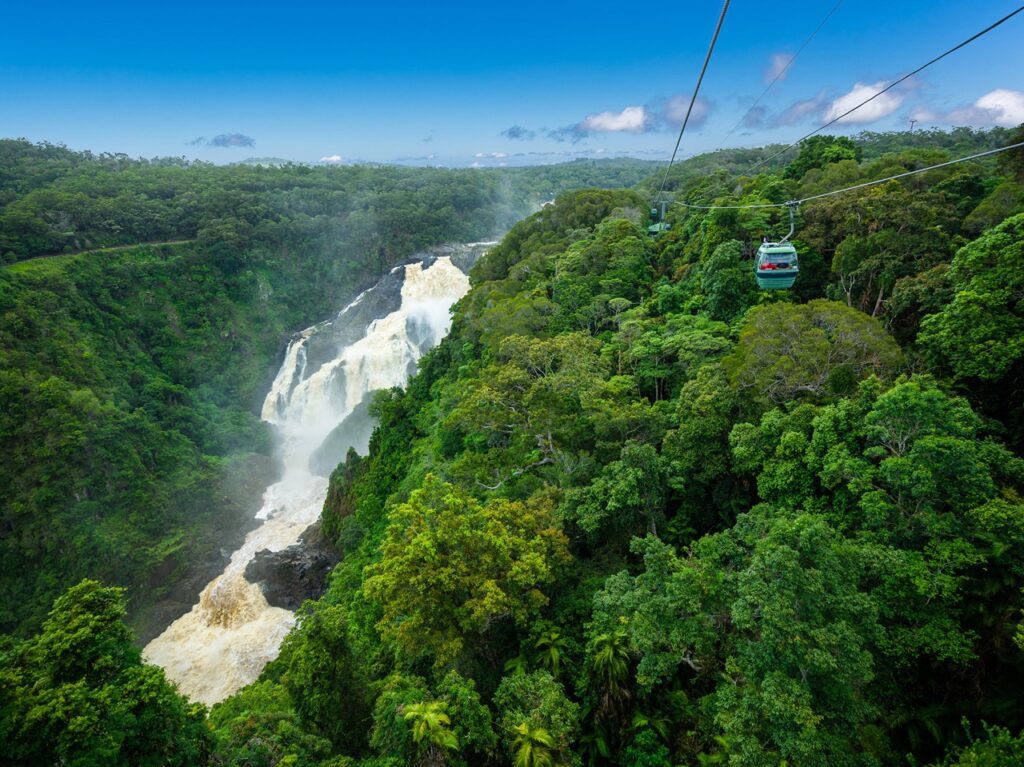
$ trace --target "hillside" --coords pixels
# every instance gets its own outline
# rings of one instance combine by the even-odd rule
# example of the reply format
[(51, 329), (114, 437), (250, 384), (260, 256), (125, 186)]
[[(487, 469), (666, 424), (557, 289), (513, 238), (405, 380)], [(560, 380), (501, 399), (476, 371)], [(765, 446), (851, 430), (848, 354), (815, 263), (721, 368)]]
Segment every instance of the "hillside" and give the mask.
[[(127, 647), (116, 591), (86, 581), (61, 598), (40, 634), (0, 645), (0, 728), (18, 766), (83, 754), (163, 754), (159, 764), (386, 766), (406, 765), (785, 765), (1015, 764), (1024, 749), (1019, 691), (1024, 683), (1024, 421), (1024, 172), (1019, 151), (804, 204), (796, 219), (801, 275), (791, 291), (758, 291), (751, 260), (760, 240), (789, 230), (784, 208), (704, 210), (673, 204), (668, 234), (646, 236), (649, 195), (628, 189), (575, 190), (520, 222), (476, 264), (449, 336), (423, 359), (407, 389), (379, 393), (371, 409), (380, 420), (365, 458), (352, 453), (334, 472), (321, 524), (342, 555), (323, 598), (302, 607), (298, 624), (259, 681), (204, 714), (173, 693), (145, 667)], [(180, 433), (200, 456), (222, 454), (202, 441), (221, 424), (167, 430), (161, 421), (204, 413), (199, 379), (159, 379), (178, 357), (146, 364), (99, 402), (45, 376), (74, 364), (66, 380), (89, 382), (99, 351), (74, 338), (41, 359), (38, 343), (85, 319), (58, 320), (34, 300), (1, 316), (39, 318), (7, 331), (4, 349), (35, 342), (9, 384), (28, 416), (4, 425), (50, 433), (31, 397), (52, 398), (73, 415), (112, 407), (163, 435)], [(954, 151), (901, 146), (899, 137), (813, 140), (772, 173), (684, 165), (669, 185), (677, 203), (732, 205), (778, 203), (942, 162)], [(83, 255), (52, 268), (101, 307), (129, 284), (128, 322), (103, 324), (127, 350), (155, 304), (166, 329), (168, 308), (196, 294), (178, 276), (154, 302), (132, 270), (161, 250), (124, 254), (122, 275)], [(276, 249), (235, 251), (224, 312), (265, 344), (296, 316), (260, 303), (263, 269), (295, 269), (285, 291), (322, 285), (321, 311), (338, 276), (315, 283)], [(239, 354), (199, 328), (184, 372), (221, 367), (232, 404), (259, 393), (259, 365), (232, 367)], [(135, 718), (92, 727), (97, 744), (61, 724), (80, 709), (100, 723), (114, 700), (129, 700)], [(69, 467), (92, 458), (78, 444), (106, 444), (89, 431), (79, 442), (16, 437), (5, 443), (65, 451)], [(260, 455), (260, 425), (239, 416), (232, 456)], [(4, 271), (11, 296), (54, 260), (39, 259)], [(172, 251), (204, 275), (216, 239)], [(972, 151), (1007, 137), (968, 132), (949, 146)], [(157, 463), (137, 491), (173, 493)], [(60, 498), (74, 497), (76, 475), (68, 472)], [(26, 459), (14, 478), (50, 464)]]
[[(0, 512), (0, 630), (24, 632), (38, 628), (55, 596), (85, 576), (129, 587), (132, 623), (145, 640), (188, 606), (246, 532), (263, 489), (275, 478), (270, 432), (257, 414), (288, 335), (337, 311), (381, 274), (419, 250), (440, 243), (486, 239), (529, 212), (538, 200), (583, 180), (633, 184), (648, 171), (644, 163), (605, 162), (509, 172), (443, 171), (386, 167), (308, 168), (221, 167), (72, 152), (61, 147), (0, 140), (0, 250), (12, 264), (0, 270), (0, 439), (2, 508)], [(158, 240), (182, 240), (166, 245), (120, 245)]]
[[(1024, 215), (991, 214), (1016, 165), (960, 166), (804, 207), (796, 241), (805, 267), (796, 290), (778, 295), (756, 291), (749, 258), (762, 233), (784, 231), (783, 214), (675, 211), (672, 233), (652, 241), (637, 224), (645, 200), (627, 192), (580, 192), (520, 223), (479, 265), (450, 335), (406, 390), (377, 400), (381, 422), (366, 460), (353, 455), (335, 474), (323, 520), (345, 553), (326, 598), (311, 606), (263, 682), (212, 710), (219, 752), (227, 761), (248, 738), (243, 712), (292, 718), (349, 756), (376, 755), (363, 764), (411, 764), (430, 747), (411, 726), (420, 721), (455, 737), (442, 753), (453, 763), (507, 763), (531, 751), (556, 764), (897, 764), (909, 753), (921, 764), (941, 759), (998, 724), (1019, 732), (1024, 716), (1015, 701), (1024, 670), (1019, 631), (1024, 535), (1017, 391), (1021, 370), (1020, 262)], [(841, 176), (851, 181), (922, 161), (917, 152), (823, 163), (812, 148), (788, 167), (811, 163), (802, 173), (734, 179), (719, 193), (703, 178), (678, 192), (683, 199), (784, 201)], [(303, 752), (299, 741), (263, 730), (265, 754)], [(330, 656), (342, 681), (319, 684), (316, 670)], [(1009, 753), (1013, 741), (997, 738), (976, 753)], [(980, 307), (989, 321), (962, 332)]]
[(264, 234), (320, 236), (343, 250), (349, 245), (388, 251), (417, 249), (449, 239), (464, 240), (493, 238), (563, 190), (592, 186), (632, 186), (648, 176), (656, 164), (632, 159), (587, 160), (540, 167), (449, 170), (378, 165), (315, 166), (287, 164), (278, 167), (241, 164), (221, 166), (175, 158), (134, 159), (125, 155), (76, 152), (60, 146), (0, 138), (0, 261), (12, 262), (36, 256), (158, 241), (196, 239), (246, 241)]

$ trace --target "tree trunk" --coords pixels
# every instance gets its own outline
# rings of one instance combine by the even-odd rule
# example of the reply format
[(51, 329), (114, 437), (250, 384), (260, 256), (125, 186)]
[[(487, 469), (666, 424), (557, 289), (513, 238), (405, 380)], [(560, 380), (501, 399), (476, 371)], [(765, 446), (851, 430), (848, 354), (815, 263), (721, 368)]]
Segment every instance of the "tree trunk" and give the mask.
[(876, 317), (881, 309), (884, 295), (884, 286), (881, 286), (876, 300), (874, 308), (871, 315), (872, 317)]

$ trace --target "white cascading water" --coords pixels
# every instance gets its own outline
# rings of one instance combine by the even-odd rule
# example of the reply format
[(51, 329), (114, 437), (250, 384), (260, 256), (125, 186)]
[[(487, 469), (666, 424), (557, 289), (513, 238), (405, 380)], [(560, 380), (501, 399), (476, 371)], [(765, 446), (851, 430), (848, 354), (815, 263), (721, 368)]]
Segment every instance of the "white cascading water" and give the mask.
[[(214, 704), (256, 679), (265, 665), (277, 655), (282, 640), (294, 624), (294, 613), (268, 604), (260, 588), (244, 578), (246, 566), (260, 550), (279, 551), (298, 542), (300, 535), (319, 517), (327, 492), (327, 479), (310, 471), (310, 458), (325, 439), (372, 391), (403, 385), (419, 357), (443, 338), (450, 328), (450, 306), (469, 290), (468, 277), (446, 255), (426, 263), (405, 265), (399, 309), (371, 322), (362, 338), (337, 350), (337, 355), (312, 371), (307, 369), (309, 342), (324, 326), (313, 326), (293, 340), (264, 404), (262, 418), (276, 425), (281, 435), (282, 479), (268, 488), (256, 518), (264, 521), (232, 556), (225, 570), (204, 589), (197, 604), (145, 647), (144, 657), (162, 668), (190, 700)], [(339, 315), (338, 323), (363, 299), (359, 297)]]

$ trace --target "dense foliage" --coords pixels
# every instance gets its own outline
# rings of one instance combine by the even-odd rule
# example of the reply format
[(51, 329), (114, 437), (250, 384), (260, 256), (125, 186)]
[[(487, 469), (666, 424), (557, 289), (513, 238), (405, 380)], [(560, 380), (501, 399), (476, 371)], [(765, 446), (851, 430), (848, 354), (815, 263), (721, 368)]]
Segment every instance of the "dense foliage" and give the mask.
[(481, 240), (504, 231), (525, 214), (563, 190), (588, 185), (632, 186), (649, 174), (652, 164), (636, 160), (581, 160), (573, 163), (533, 168), (450, 170), (363, 165), (331, 167), (288, 164), (279, 167), (245, 164), (222, 166), (167, 157), (148, 161), (122, 155), (78, 153), (59, 146), (0, 139), (0, 263), (34, 256), (148, 242), (201, 238), (215, 243), (295, 230), (319, 234), (344, 254), (354, 250), (407, 252), (438, 242)]
[[(381, 393), (372, 407), (379, 420), (367, 458), (353, 455), (333, 473), (323, 527), (344, 553), (324, 598), (303, 608), (298, 626), (259, 681), (211, 710), (209, 763), (237, 765), (621, 765), (781, 765), (1021, 764), (1024, 672), (1024, 424), (1021, 420), (1022, 329), (1021, 254), (1024, 208), (1016, 157), (955, 166), (807, 204), (799, 214), (800, 278), (792, 291), (758, 292), (750, 261), (760, 239), (787, 231), (785, 210), (673, 210), (671, 232), (652, 239), (644, 231), (646, 198), (633, 192), (589, 190), (568, 194), (519, 224), (479, 262), (448, 339), (426, 357), (406, 390)], [(948, 159), (948, 152), (873, 136), (812, 142), (787, 166), (755, 175), (681, 172), (674, 182), (676, 199), (697, 203), (779, 202)], [(1006, 139), (968, 131), (950, 137), (951, 147)]]
[[(448, 672), (473, 678), (499, 742), (488, 758), (499, 764), (898, 764), (906, 759), (976, 763), (1019, 751), (1024, 656), (1014, 638), (1021, 617), (1024, 534), (1019, 387), (1021, 202), (1006, 207), (979, 227), (979, 217), (1015, 178), (1008, 162), (958, 166), (804, 206), (797, 237), (804, 270), (794, 291), (772, 294), (756, 291), (750, 261), (760, 237), (785, 232), (785, 211), (677, 211), (670, 234), (651, 240), (636, 223), (642, 198), (595, 190), (569, 196), (515, 227), (476, 267), (474, 288), (459, 306), (452, 335), (426, 361), (408, 391), (378, 402), (383, 417), (368, 459), (351, 458), (335, 475), (324, 519), (346, 552), (324, 603), (348, 606), (348, 640), (364, 651), (368, 677), (418, 679), (428, 700), (442, 700), (437, 687)], [(554, 505), (571, 554), (526, 622), (472, 622), (474, 593), (493, 584), (501, 604), (501, 574), (479, 555), (461, 556), (459, 523), (482, 532), (480, 510), (496, 505), (532, 506)], [(692, 177), (675, 192), (682, 199), (707, 203), (777, 202), (943, 160), (942, 151), (879, 153), (871, 141), (817, 140), (777, 175)], [(458, 743), (437, 758), (456, 764), (471, 757)], [(374, 740), (347, 755), (368, 760), (383, 752)], [(968, 134), (968, 152), (994, 137)], [(457, 498), (461, 519), (442, 522)], [(397, 577), (391, 590), (381, 588), (385, 572)]]
[(161, 669), (143, 663), (122, 620), (125, 612), (121, 590), (103, 587), (95, 581), (83, 581), (57, 600), (39, 636), (21, 643), (6, 642), (0, 649), (0, 740), (4, 745), (5, 765), (32, 767), (45, 764), (66, 764), (84, 767), (134, 767), (170, 765), (185, 767), (207, 761), (211, 738), (204, 722), (205, 714), (202, 705), (190, 704), (167, 682)]
[(37, 629), (56, 595), (84, 576), (127, 586), (132, 622), (145, 638), (162, 628), (168, 609), (182, 609), (222, 564), (220, 548), (239, 541), (259, 495), (274, 475), (270, 433), (256, 415), (287, 334), (324, 318), (398, 261), (429, 245), (486, 238), (529, 212), (534, 201), (581, 180), (634, 183), (647, 168), (640, 162), (575, 163), (547, 168), (488, 172), (372, 167), (325, 168), (188, 165), (76, 153), (54, 146), (0, 140), (0, 252), (12, 260), (43, 253), (150, 240), (185, 239), (177, 243), (23, 259), (0, 270), (0, 622), (0, 631)]

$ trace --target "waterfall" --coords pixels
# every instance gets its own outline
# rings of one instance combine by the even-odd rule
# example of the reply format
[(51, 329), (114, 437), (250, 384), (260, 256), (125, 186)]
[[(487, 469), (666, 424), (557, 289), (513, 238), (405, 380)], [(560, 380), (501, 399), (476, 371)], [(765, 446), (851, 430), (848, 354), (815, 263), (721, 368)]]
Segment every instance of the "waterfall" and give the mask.
[(452, 246), (422, 261), (397, 268), (341, 311), (335, 319), (309, 328), (292, 340), (263, 405), (262, 417), (279, 430), (282, 479), (268, 488), (255, 518), (263, 521), (233, 554), (224, 572), (207, 585), (191, 611), (178, 619), (144, 648), (144, 658), (160, 666), (188, 698), (208, 704), (216, 703), (257, 678), (265, 665), (277, 655), (282, 640), (294, 624), (293, 612), (269, 605), (259, 587), (245, 580), (245, 567), (260, 550), (279, 551), (297, 542), (301, 534), (319, 517), (327, 491), (327, 479), (316, 471), (316, 452), (330, 442), (340, 442), (365, 454), (368, 430), (352, 429), (352, 435), (337, 435), (373, 391), (404, 385), (420, 357), (446, 335), (450, 327), (450, 306), (469, 289), (468, 279), (459, 265), (469, 264), (488, 242), (466, 246)]

